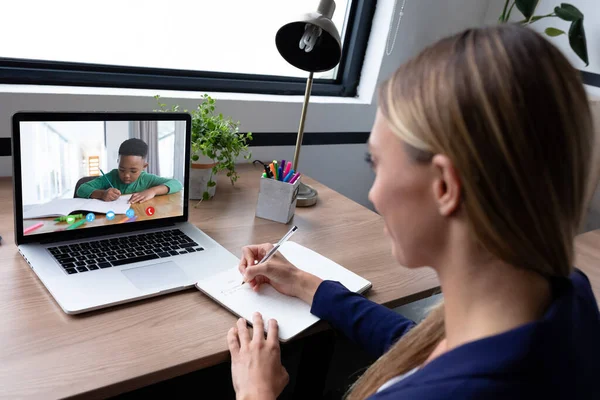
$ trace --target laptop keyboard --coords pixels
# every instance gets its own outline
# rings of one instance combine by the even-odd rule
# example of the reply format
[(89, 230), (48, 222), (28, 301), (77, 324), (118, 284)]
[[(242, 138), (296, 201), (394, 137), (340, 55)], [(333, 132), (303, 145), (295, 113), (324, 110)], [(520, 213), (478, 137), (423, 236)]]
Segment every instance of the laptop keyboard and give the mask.
[(172, 257), (205, 250), (179, 229), (141, 234), (53, 247), (47, 249), (68, 274), (73, 274), (102, 269), (155, 259)]

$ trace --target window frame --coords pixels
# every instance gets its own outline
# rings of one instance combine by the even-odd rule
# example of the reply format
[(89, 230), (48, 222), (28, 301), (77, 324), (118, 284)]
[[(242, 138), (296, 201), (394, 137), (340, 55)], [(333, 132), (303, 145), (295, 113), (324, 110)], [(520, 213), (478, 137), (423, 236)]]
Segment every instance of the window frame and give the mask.
[[(156, 68), (119, 66), (96, 64), (5, 58), (0, 57), (0, 84), (21, 84), (77, 86), (194, 91), (252, 93), (286, 95), (300, 95), (305, 93), (306, 78), (204, 71), (194, 71)], [(377, 0), (353, 0), (350, 7), (344, 40), (342, 56), (336, 79), (315, 79), (312, 88), (312, 95), (325, 96), (356, 97), (359, 82)]]

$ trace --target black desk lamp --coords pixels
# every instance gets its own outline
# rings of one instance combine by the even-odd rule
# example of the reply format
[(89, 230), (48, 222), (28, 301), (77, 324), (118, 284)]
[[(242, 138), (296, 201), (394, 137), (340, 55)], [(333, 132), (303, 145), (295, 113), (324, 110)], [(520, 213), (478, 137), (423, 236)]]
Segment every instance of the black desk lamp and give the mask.
[[(312, 87), (314, 73), (330, 70), (338, 64), (341, 58), (341, 41), (339, 33), (331, 19), (336, 8), (334, 0), (321, 0), (316, 12), (305, 14), (296, 20), (285, 25), (278, 30), (275, 41), (278, 51), (287, 62), (300, 69), (309, 72), (298, 131), (293, 164), (293, 170), (298, 171), (299, 154), (303, 138), (305, 120)], [(316, 204), (318, 194), (316, 190), (301, 182), (297, 198), (297, 206), (310, 206)]]

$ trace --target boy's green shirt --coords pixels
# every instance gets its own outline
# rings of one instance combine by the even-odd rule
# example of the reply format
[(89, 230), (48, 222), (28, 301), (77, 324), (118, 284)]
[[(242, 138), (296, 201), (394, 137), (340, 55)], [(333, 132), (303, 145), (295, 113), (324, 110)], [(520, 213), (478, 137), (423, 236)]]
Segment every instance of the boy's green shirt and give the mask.
[(108, 179), (114, 188), (118, 189), (123, 194), (130, 194), (139, 192), (156, 186), (163, 185), (167, 186), (169, 190), (168, 194), (176, 193), (182, 189), (182, 185), (178, 180), (174, 179), (165, 178), (142, 171), (137, 180), (129, 184), (123, 183), (119, 178), (117, 168), (106, 174), (106, 178), (102, 176), (85, 183), (80, 186), (77, 191), (77, 196), (84, 198), (89, 198), (94, 190), (105, 190), (111, 187), (107, 181)]

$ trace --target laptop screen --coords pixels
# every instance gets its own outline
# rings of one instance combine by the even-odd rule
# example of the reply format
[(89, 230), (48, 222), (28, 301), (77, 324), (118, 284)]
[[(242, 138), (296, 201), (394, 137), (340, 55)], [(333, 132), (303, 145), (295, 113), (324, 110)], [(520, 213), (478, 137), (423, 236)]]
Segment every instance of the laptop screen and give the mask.
[(184, 215), (184, 195), (186, 164), (185, 154), (186, 120), (100, 120), (96, 121), (19, 121), (23, 219), (23, 236), (87, 229), (120, 224), (134, 224), (140, 222)]

